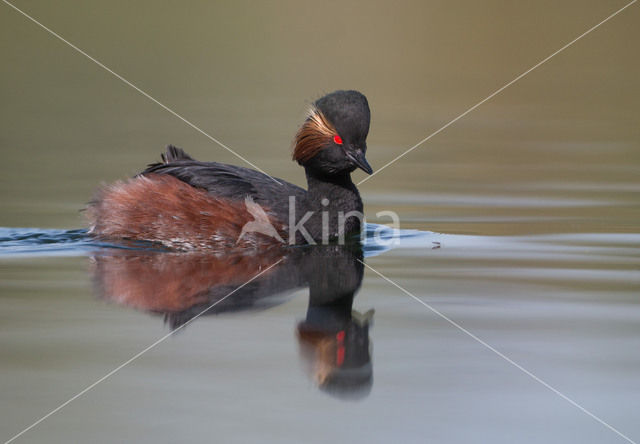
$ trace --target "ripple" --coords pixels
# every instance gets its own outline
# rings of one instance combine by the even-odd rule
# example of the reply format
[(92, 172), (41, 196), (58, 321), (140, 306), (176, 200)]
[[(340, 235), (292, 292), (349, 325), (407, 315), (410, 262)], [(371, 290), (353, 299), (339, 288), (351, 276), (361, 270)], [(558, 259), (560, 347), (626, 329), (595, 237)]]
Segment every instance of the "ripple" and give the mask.
[[(463, 255), (468, 258), (488, 259), (533, 260), (547, 260), (580, 262), (584, 260), (592, 261), (597, 258), (604, 260), (615, 258), (620, 263), (636, 263), (637, 259), (636, 251), (640, 241), (640, 234), (630, 233), (574, 233), (519, 236), (483, 236), (448, 234), (408, 229), (396, 229), (383, 225), (368, 223), (362, 241), (364, 256), (369, 257), (377, 256), (395, 249), (395, 254), (415, 256), (437, 249), (441, 258)], [(94, 254), (98, 251), (109, 249), (122, 249), (148, 251), (165, 251), (160, 246), (149, 242), (132, 242), (110, 243), (97, 240), (88, 235), (87, 229), (64, 230), (60, 229), (15, 228), (0, 227), (0, 258), (24, 256), (80, 256)]]
[[(145, 242), (125, 243), (110, 243), (99, 241), (89, 236), (86, 229), (64, 230), (60, 229), (15, 228), (0, 227), (0, 257), (21, 256), (78, 256), (90, 254), (102, 248), (137, 249), (143, 250), (158, 249), (157, 245)], [(382, 253), (392, 248), (401, 246), (414, 248), (418, 247), (433, 248), (437, 237), (436, 233), (413, 230), (397, 230), (383, 225), (367, 224), (366, 229), (366, 235), (363, 241), (363, 248), (366, 256), (374, 256)]]
[(15, 256), (80, 256), (88, 254), (102, 248), (147, 249), (152, 246), (147, 243), (137, 243), (133, 245), (125, 244), (114, 244), (99, 241), (89, 236), (86, 229), (74, 229), (70, 230), (54, 229), (22, 228), (14, 228), (0, 227), (0, 259)]

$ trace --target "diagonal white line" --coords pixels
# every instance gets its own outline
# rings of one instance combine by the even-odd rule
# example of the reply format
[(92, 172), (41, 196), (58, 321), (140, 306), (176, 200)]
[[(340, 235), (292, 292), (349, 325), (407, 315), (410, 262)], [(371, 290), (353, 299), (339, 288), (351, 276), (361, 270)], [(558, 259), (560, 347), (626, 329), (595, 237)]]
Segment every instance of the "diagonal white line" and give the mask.
[(283, 257), (279, 260), (263, 270), (241, 285), (223, 297), (212, 304), (192, 318), (172, 331), (168, 333), (123, 363), (57, 407), (11, 438), (3, 444), (8, 444), (24, 434), (60, 410), (95, 387), (144, 354), (158, 345), (178, 331), (190, 324), (206, 312), (238, 291), (269, 270), (283, 261)]
[(266, 175), (279, 184), (280, 182), (238, 153), (191, 122), (141, 89), (123, 77), (106, 66), (102, 63), (55, 32), (35, 19), (25, 12), (18, 8), (7, 0), (1, 0), (6, 4), (43, 29), (75, 50), (86, 57), (105, 70), (132, 88), (170, 113), (191, 127), (240, 159), (252, 167)]
[(527, 375), (563, 399), (625, 440), (632, 444), (637, 444), (636, 442), (570, 398), (519, 364), (514, 361), (474, 334), (463, 327), (462, 326), (404, 288), (369, 265), (358, 259), (362, 264), (377, 275), (409, 296), (458, 329), (497, 355), (501, 358)]
[(528, 74), (546, 62), (596, 29), (611, 19), (636, 2), (638, 0), (633, 0), (612, 14), (577, 37), (518, 76), (482, 100), (471, 107), (461, 114), (402, 153), (378, 169), (372, 174), (366, 177), (356, 184), (360, 185), (417, 148), (424, 143), (450, 126), (454, 123), (468, 114)]

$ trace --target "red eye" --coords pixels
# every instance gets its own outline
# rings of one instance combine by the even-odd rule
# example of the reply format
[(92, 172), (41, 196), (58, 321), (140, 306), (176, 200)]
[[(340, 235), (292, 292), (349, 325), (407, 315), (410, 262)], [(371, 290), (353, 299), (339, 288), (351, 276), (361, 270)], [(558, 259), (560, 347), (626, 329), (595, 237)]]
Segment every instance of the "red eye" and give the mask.
[(339, 144), (337, 145), (342, 145), (343, 142), (340, 136), (339, 135), (335, 135), (333, 139), (334, 143)]

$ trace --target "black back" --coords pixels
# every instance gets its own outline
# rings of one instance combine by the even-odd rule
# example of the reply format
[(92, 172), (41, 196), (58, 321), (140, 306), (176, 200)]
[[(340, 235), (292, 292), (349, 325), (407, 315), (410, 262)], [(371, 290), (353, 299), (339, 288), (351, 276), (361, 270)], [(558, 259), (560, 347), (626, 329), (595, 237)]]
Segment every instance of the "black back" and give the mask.
[(279, 184), (269, 176), (260, 172), (247, 168), (215, 162), (201, 162), (193, 159), (181, 149), (169, 144), (162, 158), (164, 162), (151, 164), (140, 174), (163, 174), (170, 175), (194, 187), (205, 190), (215, 196), (232, 200), (244, 200), (246, 196), (251, 196), (256, 203), (267, 206), (279, 214), (288, 215), (288, 201), (290, 194), (298, 199), (306, 197), (306, 190), (288, 182), (278, 179)]

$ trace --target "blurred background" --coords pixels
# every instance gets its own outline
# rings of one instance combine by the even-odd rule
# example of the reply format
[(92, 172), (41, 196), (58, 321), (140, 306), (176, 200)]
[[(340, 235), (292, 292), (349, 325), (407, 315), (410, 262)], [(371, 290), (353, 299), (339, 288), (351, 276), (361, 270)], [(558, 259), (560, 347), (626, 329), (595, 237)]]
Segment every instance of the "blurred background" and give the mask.
[[(338, 89), (358, 89), (367, 95), (373, 112), (368, 157), (375, 170), (445, 124), (625, 4), (619, 1), (459, 2), (188, 2), (16, 2), (17, 6), (143, 90), (272, 175), (304, 186), (303, 170), (290, 160), (291, 141), (309, 103), (323, 94)], [(495, 234), (568, 231), (632, 231), (638, 229), (640, 180), (640, 102), (638, 45), (640, 8), (631, 7), (361, 186), (370, 221), (381, 208), (397, 210), (406, 226), (456, 233)], [(100, 183), (131, 176), (156, 159), (169, 142), (181, 146), (198, 159), (242, 164), (240, 160), (4, 4), (0, 18), (2, 60), (0, 108), (2, 160), (0, 167), (0, 225), (75, 228), (85, 224), (78, 212)]]

